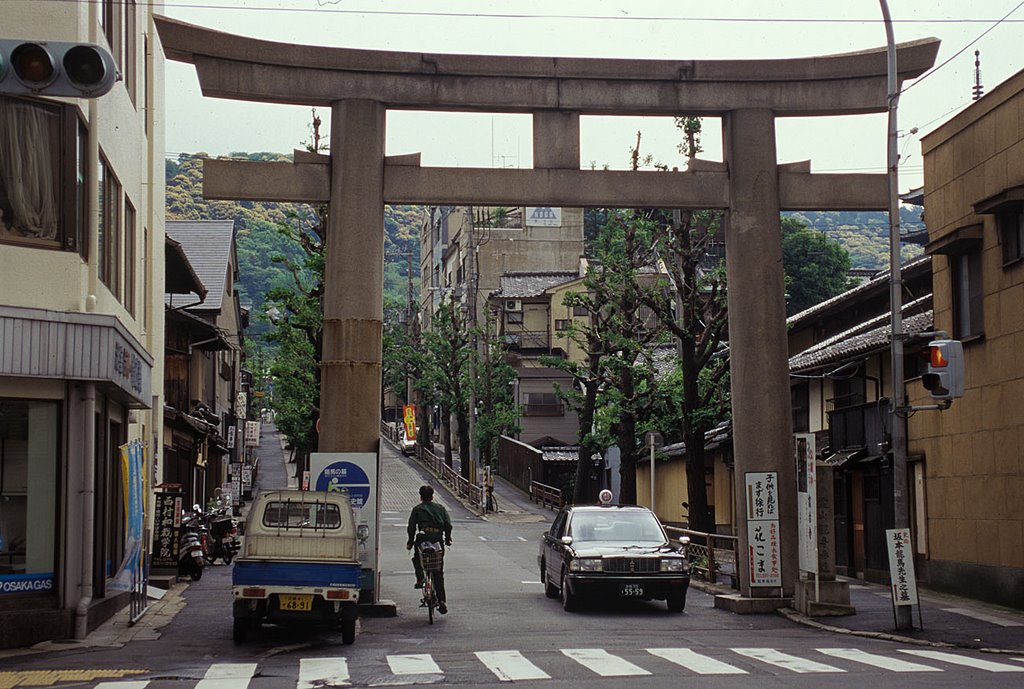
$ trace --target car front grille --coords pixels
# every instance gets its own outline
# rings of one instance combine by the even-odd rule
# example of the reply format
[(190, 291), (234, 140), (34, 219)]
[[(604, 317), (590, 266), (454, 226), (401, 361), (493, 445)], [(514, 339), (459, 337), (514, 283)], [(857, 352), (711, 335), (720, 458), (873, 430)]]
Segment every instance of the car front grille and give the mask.
[(660, 571), (660, 559), (656, 557), (605, 557), (603, 561), (603, 569), (606, 572), (623, 573), (647, 573)]

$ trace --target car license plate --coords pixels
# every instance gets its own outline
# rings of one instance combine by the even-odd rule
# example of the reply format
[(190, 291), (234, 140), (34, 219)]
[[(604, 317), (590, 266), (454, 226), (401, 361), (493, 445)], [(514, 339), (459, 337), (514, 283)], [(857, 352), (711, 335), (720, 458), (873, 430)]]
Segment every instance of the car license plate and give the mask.
[(279, 596), (279, 607), (281, 610), (294, 611), (310, 611), (312, 608), (312, 595), (287, 595), (283, 594)]
[(642, 585), (636, 584), (622, 584), (620, 587), (620, 595), (624, 597), (640, 597), (644, 596), (644, 589)]

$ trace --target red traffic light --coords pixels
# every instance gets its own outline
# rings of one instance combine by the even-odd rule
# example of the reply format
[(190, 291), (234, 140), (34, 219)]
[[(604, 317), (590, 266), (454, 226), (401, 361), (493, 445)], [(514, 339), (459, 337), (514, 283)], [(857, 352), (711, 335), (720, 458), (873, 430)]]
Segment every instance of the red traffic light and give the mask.
[(52, 84), (57, 75), (57, 64), (51, 54), (44, 46), (34, 43), (22, 43), (11, 52), (10, 61), (12, 70), (20, 81), (31, 88), (41, 89)]

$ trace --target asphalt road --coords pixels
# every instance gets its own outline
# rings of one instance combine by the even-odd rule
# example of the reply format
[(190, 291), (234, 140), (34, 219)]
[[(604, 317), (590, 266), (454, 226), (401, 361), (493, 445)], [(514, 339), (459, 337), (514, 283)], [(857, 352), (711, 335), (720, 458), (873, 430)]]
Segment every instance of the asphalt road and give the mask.
[(520, 686), (556, 689), (567, 687), (637, 687), (766, 688), (1006, 687), (1024, 685), (1024, 657), (903, 644), (839, 635), (800, 626), (776, 616), (740, 616), (714, 609), (711, 596), (691, 588), (685, 613), (670, 614), (662, 602), (591, 601), (580, 613), (565, 613), (557, 600), (546, 599), (537, 572), (538, 537), (552, 513), (539, 510), (533, 522), (483, 521), (446, 495), (438, 494), (455, 521), (454, 545), (445, 559), (451, 612), (430, 625), (413, 588), (412, 567), (404, 547), (407, 510), (416, 500), (415, 489), (425, 478), (410, 461), (392, 454), (385, 463), (392, 486), (382, 505), (382, 592), (398, 604), (397, 618), (362, 618), (356, 644), (344, 647), (336, 634), (266, 626), (256, 640), (238, 647), (231, 641), (230, 568), (217, 565), (183, 591), (184, 606), (154, 640), (135, 640), (121, 648), (78, 648), (0, 659), (0, 689), (17, 686), (98, 687), (105, 689), (260, 689), (441, 684), (469, 687)]

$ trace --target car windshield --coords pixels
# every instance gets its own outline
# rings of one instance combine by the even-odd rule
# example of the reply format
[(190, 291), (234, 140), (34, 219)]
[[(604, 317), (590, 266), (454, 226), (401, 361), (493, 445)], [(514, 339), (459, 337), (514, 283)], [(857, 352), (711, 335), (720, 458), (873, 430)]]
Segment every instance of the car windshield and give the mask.
[(577, 543), (598, 542), (624, 542), (632, 544), (662, 544), (667, 541), (660, 524), (652, 513), (647, 511), (602, 510), (574, 513), (571, 520), (569, 534)]

